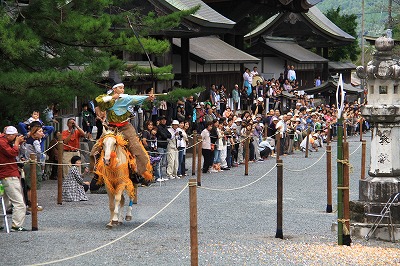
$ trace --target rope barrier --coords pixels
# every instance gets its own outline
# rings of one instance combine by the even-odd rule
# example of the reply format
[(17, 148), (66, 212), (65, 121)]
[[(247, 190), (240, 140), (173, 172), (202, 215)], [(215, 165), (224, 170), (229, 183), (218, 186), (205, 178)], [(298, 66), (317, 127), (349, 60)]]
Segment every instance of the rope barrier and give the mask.
[(362, 145), (362, 143), (360, 143), (360, 144), (356, 149), (356, 151), (355, 149), (352, 153), (351, 152), (349, 156), (353, 155)]
[(124, 238), (128, 236), (145, 225), (152, 220), (168, 207), (185, 191), (188, 186), (188, 184), (186, 184), (178, 194), (169, 202), (162, 208), (152, 216), (149, 218), (144, 222), (135, 228), (121, 236), (110, 242), (93, 249), (79, 254), (61, 259), (51, 261), (42, 263), (32, 264), (31, 266), (41, 265), (45, 265), (57, 263), (69, 260), (83, 256), (94, 252), (104, 248), (111, 245)]
[(322, 159), (326, 153), (326, 151), (324, 151), (324, 152), (317, 161), (312, 164), (309, 166), (303, 169), (291, 169), (284, 167), (283, 168), (288, 171), (297, 172), (299, 172), (307, 170), (312, 167)]
[(199, 188), (207, 190), (216, 191), (232, 191), (242, 189), (247, 187), (257, 182), (262, 179), (272, 171), (277, 165), (276, 163), (270, 170), (259, 178), (250, 183), (240, 187), (232, 188), (225, 188), (227, 189), (221, 188), (213, 188), (201, 186), (197, 187)]

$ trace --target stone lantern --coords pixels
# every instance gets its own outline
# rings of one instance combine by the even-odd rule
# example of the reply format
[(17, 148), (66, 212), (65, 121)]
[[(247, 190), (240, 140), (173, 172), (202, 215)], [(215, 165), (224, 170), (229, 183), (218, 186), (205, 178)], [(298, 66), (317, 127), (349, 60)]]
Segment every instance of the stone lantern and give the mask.
[[(368, 63), (366, 69), (362, 66), (357, 67), (357, 75), (361, 78), (367, 80), (366, 84), (368, 92), (367, 97), (368, 101), (362, 110), (362, 114), (366, 120), (368, 120), (372, 126), (371, 153), (370, 160), (369, 177), (359, 182), (359, 205), (364, 207), (364, 212), (368, 212), (379, 213), (392, 194), (400, 191), (400, 93), (399, 89), (400, 73), (400, 64), (399, 60), (393, 57), (394, 40), (389, 36), (379, 37), (375, 42), (376, 51), (373, 56), (373, 60)], [(400, 206), (395, 206), (392, 210), (393, 222), (400, 225)], [(364, 216), (364, 221), (370, 222), (372, 221), (365, 218)]]

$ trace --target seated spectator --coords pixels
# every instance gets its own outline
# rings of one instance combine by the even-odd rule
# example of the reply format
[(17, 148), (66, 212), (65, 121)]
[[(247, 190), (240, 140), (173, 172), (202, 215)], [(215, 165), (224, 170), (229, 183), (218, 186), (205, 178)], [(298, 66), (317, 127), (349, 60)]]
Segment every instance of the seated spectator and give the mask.
[(71, 164), (72, 166), (63, 181), (62, 188), (62, 194), (63, 200), (67, 202), (76, 201), (87, 201), (88, 199), (85, 192), (89, 189), (90, 182), (84, 182), (79, 170), (81, 166), (81, 160), (80, 156), (73, 156), (71, 159)]

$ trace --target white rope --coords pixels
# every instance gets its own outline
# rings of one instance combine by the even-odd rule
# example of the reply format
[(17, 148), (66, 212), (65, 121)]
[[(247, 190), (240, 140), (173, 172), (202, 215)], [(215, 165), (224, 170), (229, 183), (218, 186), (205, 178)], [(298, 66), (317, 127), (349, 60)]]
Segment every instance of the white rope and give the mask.
[(201, 186), (197, 188), (199, 188), (207, 190), (216, 191), (230, 191), (242, 189), (247, 187), (261, 180), (262, 179), (272, 171), (277, 165), (276, 163), (270, 170), (259, 178), (250, 183), (240, 187), (232, 188), (215, 188), (205, 187)]
[(118, 241), (126, 237), (145, 225), (152, 220), (163, 211), (173, 203), (183, 192), (188, 186), (188, 184), (186, 184), (180, 192), (169, 202), (161, 209), (159, 211), (149, 218), (144, 222), (135, 228), (123, 235), (108, 243), (88, 251), (68, 257), (61, 259), (51, 261), (42, 263), (32, 264), (33, 265), (45, 265), (52, 264), (69, 260), (83, 256), (94, 252), (113, 244)]
[(360, 145), (355, 149), (357, 150), (354, 150), (351, 154), (350, 152), (350, 156), (354, 154), (362, 145), (362, 143), (360, 143)]
[(283, 168), (288, 171), (297, 172), (305, 171), (306, 170), (310, 168), (319, 162), (323, 157), (326, 153), (326, 151), (324, 151), (324, 152), (318, 160), (309, 166), (303, 169), (291, 169), (284, 167)]

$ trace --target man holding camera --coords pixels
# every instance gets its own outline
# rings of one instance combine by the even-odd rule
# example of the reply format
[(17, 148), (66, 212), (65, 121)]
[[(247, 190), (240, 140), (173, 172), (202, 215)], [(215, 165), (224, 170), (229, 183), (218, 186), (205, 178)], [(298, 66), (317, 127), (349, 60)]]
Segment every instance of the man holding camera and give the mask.
[(67, 121), (67, 125), (68, 129), (62, 131), (62, 138), (64, 143), (63, 150), (64, 150), (63, 155), (62, 161), (63, 165), (63, 175), (67, 175), (69, 171), (71, 159), (74, 156), (80, 156), (79, 147), (80, 149), (80, 138), (85, 136), (83, 129), (78, 126), (74, 118), (69, 118)]

